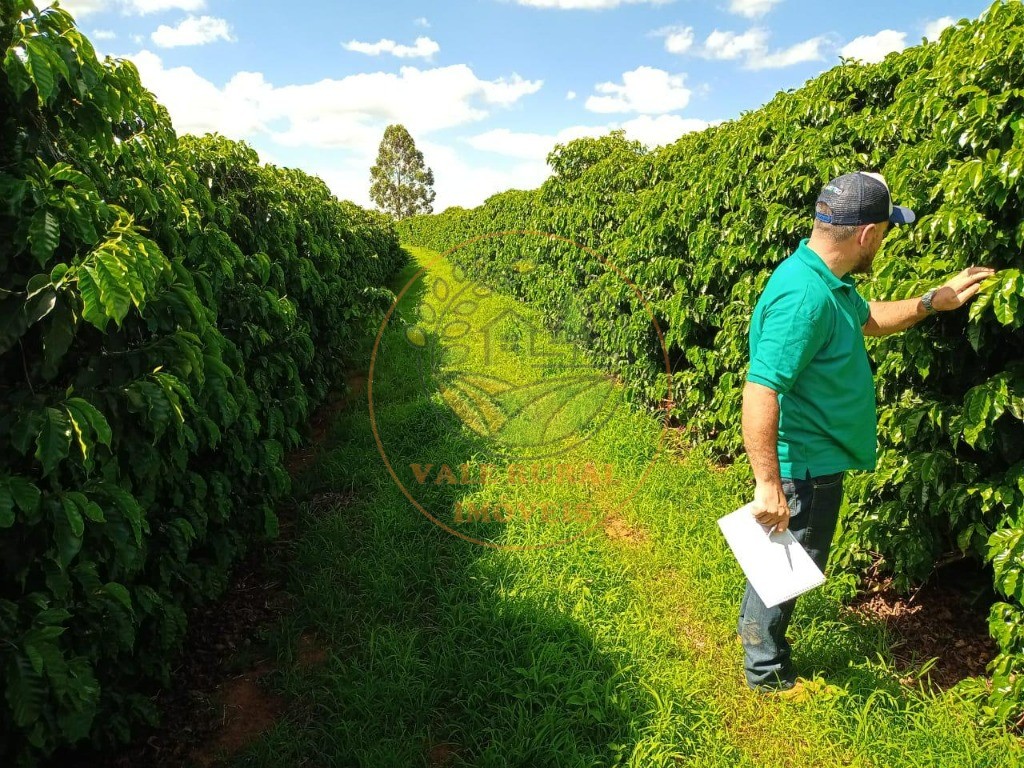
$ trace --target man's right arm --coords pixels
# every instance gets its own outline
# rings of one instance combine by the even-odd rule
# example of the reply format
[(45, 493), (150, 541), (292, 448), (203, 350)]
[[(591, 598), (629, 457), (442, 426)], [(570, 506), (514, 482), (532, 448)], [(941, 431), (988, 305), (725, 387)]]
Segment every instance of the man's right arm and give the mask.
[(762, 525), (774, 525), (777, 531), (787, 530), (790, 513), (785, 494), (782, 488), (777, 446), (779, 416), (778, 393), (772, 389), (756, 382), (747, 381), (743, 390), (742, 413), (742, 430), (745, 447), (756, 481), (754, 502), (755, 506), (755, 517)]

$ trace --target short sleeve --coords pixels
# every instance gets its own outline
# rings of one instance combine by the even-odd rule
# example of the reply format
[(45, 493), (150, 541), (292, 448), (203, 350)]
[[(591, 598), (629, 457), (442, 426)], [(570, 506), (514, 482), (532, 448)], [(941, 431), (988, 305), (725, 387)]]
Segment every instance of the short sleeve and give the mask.
[(855, 288), (851, 291), (854, 303), (856, 307), (861, 327), (865, 324), (870, 316), (870, 309), (868, 301), (867, 302)]
[(746, 380), (767, 386), (779, 393), (788, 392), (801, 372), (825, 344), (831, 331), (828, 313), (829, 306), (824, 302), (809, 302), (808, 292), (794, 293), (781, 294), (764, 308), (759, 336), (751, 351), (751, 359)]

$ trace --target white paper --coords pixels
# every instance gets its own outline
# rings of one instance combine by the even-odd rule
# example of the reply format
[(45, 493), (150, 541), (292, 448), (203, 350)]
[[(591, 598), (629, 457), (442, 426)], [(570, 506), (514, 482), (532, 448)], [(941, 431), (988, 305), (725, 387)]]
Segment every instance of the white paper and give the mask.
[(753, 513), (753, 502), (718, 520), (719, 525), (742, 570), (758, 595), (767, 607), (772, 607), (822, 584), (826, 580), (824, 575), (789, 530), (767, 534), (769, 528), (758, 523)]

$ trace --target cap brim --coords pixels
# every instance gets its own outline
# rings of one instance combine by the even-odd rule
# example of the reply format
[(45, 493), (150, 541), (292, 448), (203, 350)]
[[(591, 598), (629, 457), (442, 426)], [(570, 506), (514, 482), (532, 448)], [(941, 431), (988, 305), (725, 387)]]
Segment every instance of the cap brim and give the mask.
[(914, 222), (916, 217), (913, 211), (906, 207), (893, 205), (893, 211), (889, 218), (890, 223), (895, 224), (908, 224)]

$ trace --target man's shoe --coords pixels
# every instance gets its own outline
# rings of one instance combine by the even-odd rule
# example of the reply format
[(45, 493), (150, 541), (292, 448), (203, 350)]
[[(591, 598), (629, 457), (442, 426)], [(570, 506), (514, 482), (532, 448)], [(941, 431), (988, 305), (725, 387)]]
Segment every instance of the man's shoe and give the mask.
[(751, 688), (752, 691), (767, 695), (780, 695), (787, 692), (796, 686), (795, 682), (791, 681), (782, 681), (774, 683), (762, 684)]
[(833, 699), (845, 694), (845, 689), (830, 683), (819, 677), (809, 679), (798, 677), (793, 684), (781, 687), (772, 693), (779, 698), (787, 701), (802, 702), (815, 698)]
[(796, 681), (788, 686), (781, 687), (776, 691), (772, 692), (779, 698), (788, 701), (802, 702), (808, 700), (812, 694), (804, 679), (798, 678)]

